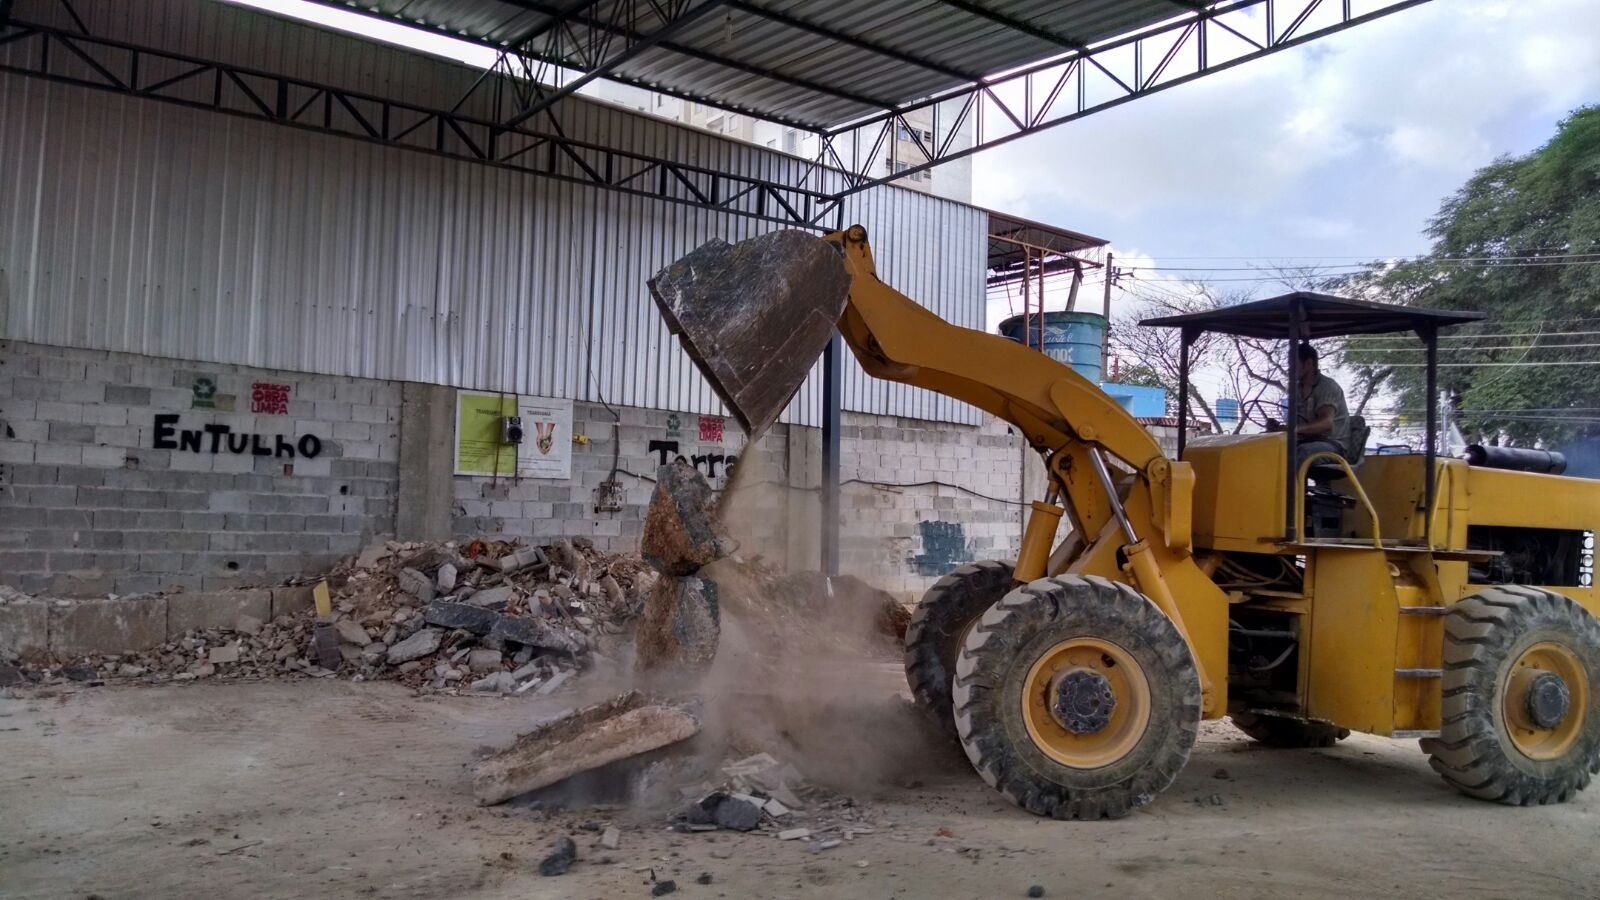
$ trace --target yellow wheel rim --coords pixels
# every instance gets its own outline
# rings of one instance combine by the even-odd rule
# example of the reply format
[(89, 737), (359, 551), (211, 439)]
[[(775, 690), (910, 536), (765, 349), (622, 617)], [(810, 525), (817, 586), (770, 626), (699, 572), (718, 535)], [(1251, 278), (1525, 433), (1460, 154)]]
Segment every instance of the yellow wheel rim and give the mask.
[[(1064, 640), (1049, 648), (1029, 669), (1023, 689), (1022, 710), (1024, 723), (1035, 746), (1057, 763), (1074, 768), (1091, 769), (1109, 765), (1126, 756), (1135, 747), (1149, 725), (1152, 704), (1149, 686), (1143, 671), (1127, 650), (1112, 642), (1096, 638), (1081, 637)], [(1098, 677), (1093, 683), (1108, 688), (1114, 703), (1102, 726), (1088, 733), (1076, 733), (1065, 726), (1056, 713), (1059, 686), (1070, 676), (1082, 679), (1085, 674)]]
[[(1514, 661), (1502, 690), (1502, 712), (1507, 731), (1515, 748), (1530, 759), (1546, 760), (1560, 757), (1572, 747), (1581, 732), (1588, 705), (1588, 680), (1581, 662), (1571, 649), (1555, 642), (1543, 642), (1530, 646)], [(1534, 720), (1529, 708), (1529, 692), (1545, 673), (1556, 675), (1564, 682), (1570, 698), (1564, 717), (1552, 727), (1543, 727)]]

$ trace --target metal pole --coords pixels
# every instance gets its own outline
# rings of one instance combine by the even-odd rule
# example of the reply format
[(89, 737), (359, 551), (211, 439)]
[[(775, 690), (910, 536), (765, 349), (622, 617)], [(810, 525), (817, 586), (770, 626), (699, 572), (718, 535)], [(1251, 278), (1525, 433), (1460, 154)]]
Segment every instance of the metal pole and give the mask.
[(1109, 357), (1110, 312), (1111, 292), (1114, 276), (1114, 254), (1107, 252), (1104, 270), (1104, 279), (1103, 316), (1105, 320), (1105, 327), (1102, 338), (1102, 371)]
[(1290, 301), (1289, 336), (1286, 361), (1287, 385), (1287, 403), (1285, 427), (1287, 442), (1287, 455), (1285, 476), (1285, 538), (1289, 541), (1296, 540), (1299, 529), (1295, 517), (1298, 468), (1296, 462), (1298, 447), (1297, 431), (1299, 404), (1298, 398), (1299, 388), (1296, 372), (1297, 350), (1301, 332), (1303, 301), (1297, 297)]
[(1189, 353), (1193, 337), (1188, 327), (1181, 330), (1180, 347), (1180, 358), (1178, 412), (1177, 456), (1181, 460), (1186, 444), (1188, 413), (1189, 363)]
[(821, 551), (822, 573), (831, 577), (840, 574), (839, 546), (840, 444), (840, 413), (842, 390), (842, 363), (843, 351), (841, 334), (836, 329), (824, 351), (823, 360)]
[(1437, 329), (1427, 328), (1421, 333), (1426, 345), (1426, 380), (1427, 402), (1426, 415), (1424, 533), (1426, 544), (1431, 547), (1431, 527), (1436, 485), (1437, 383)]

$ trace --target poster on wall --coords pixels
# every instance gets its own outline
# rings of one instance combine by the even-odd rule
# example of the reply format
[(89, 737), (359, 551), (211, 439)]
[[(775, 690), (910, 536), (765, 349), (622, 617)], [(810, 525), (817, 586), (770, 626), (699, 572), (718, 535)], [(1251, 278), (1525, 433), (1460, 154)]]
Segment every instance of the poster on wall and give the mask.
[(524, 431), (523, 441), (516, 449), (516, 473), (519, 477), (561, 479), (571, 478), (573, 401), (529, 396), (522, 396), (516, 400)]
[[(467, 391), (457, 391), (455, 474), (470, 475), (562, 479), (570, 478), (572, 447), (572, 401), (529, 396)], [(522, 441), (515, 445), (502, 442), (503, 420), (508, 416), (521, 416)]]
[(457, 403), (455, 457), (455, 474), (513, 476), (516, 471), (516, 448), (501, 442), (502, 421), (505, 416), (516, 415), (518, 398), (514, 395), (457, 391)]

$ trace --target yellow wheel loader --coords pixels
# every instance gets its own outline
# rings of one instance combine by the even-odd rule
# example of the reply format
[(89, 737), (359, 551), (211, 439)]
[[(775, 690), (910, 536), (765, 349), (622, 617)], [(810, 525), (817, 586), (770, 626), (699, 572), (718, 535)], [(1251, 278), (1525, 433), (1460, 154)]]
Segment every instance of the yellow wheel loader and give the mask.
[[(776, 419), (836, 328), (868, 374), (957, 397), (1010, 423), (1044, 459), (1049, 489), (1030, 509), (1017, 561), (966, 564), (939, 581), (918, 606), (905, 644), (908, 681), (916, 700), (954, 731), (980, 776), (1017, 804), (1038, 815), (1078, 819), (1115, 818), (1151, 802), (1187, 763), (1201, 720), (1226, 717), (1251, 738), (1279, 747), (1325, 747), (1354, 731), (1419, 740), (1443, 779), (1469, 795), (1518, 805), (1566, 801), (1600, 768), (1600, 636), (1592, 574), (1595, 521), (1600, 518), (1600, 482), (1549, 474), (1549, 454), (1480, 447), (1475, 463), (1436, 456), (1432, 405), (1423, 452), (1300, 456), (1294, 432), (1215, 436), (1188, 441), (1172, 460), (1122, 406), (1071, 368), (1015, 341), (949, 324), (879, 280), (864, 228), (857, 226), (822, 237), (780, 231), (734, 245), (712, 241), (656, 275), (650, 288), (668, 324), (753, 440)], [(1300, 341), (1351, 334), (1415, 333), (1426, 346), (1431, 397), (1439, 329), (1482, 317), (1301, 293), (1147, 324), (1181, 329), (1184, 352), (1205, 332), (1284, 339), (1291, 355)], [(1286, 421), (1297, 420), (1293, 390)]]

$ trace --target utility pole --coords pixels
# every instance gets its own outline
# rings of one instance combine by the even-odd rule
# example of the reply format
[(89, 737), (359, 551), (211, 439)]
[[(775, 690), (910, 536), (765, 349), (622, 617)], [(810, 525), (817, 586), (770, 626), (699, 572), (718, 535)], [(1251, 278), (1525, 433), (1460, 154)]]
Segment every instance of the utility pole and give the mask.
[(1102, 338), (1102, 378), (1104, 376), (1109, 354), (1110, 316), (1111, 292), (1115, 276), (1114, 259), (1114, 254), (1108, 251), (1106, 255), (1105, 268), (1103, 311), (1103, 315), (1106, 320)]

